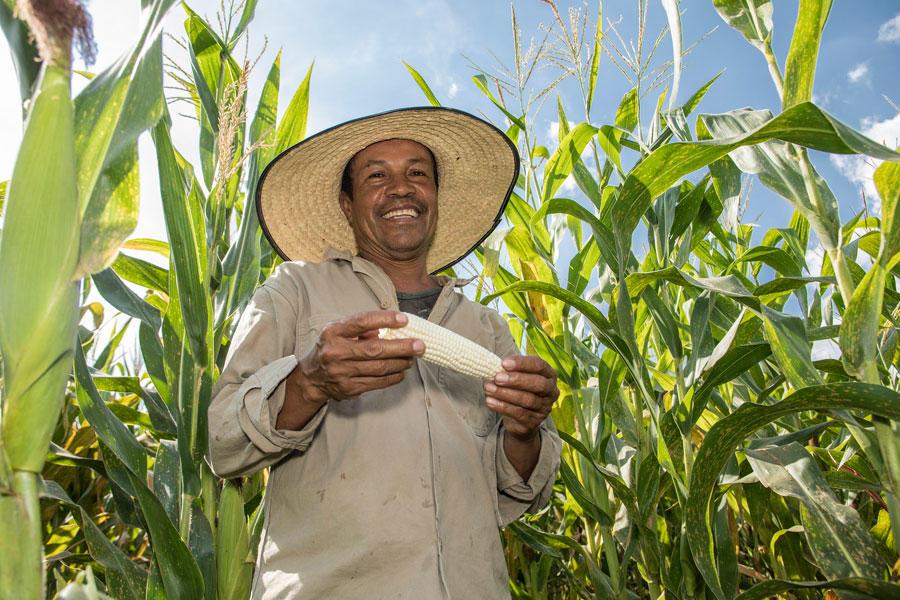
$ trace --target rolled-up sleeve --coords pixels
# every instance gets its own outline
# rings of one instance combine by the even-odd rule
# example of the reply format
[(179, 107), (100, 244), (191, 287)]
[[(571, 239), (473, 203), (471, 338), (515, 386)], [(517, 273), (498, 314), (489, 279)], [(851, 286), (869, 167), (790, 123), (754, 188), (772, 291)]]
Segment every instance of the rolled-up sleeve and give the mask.
[(274, 464), (292, 452), (305, 450), (311, 442), (327, 410), (324, 406), (307, 425), (296, 431), (278, 430), (275, 425), (285, 397), (285, 380), (297, 364), (296, 334), (298, 315), (298, 301), (289, 299), (289, 293), (267, 283), (260, 287), (245, 310), (235, 331), (223, 371), (214, 387), (208, 414), (209, 438), (209, 459), (214, 472), (221, 477), (233, 477), (247, 474)]
[[(538, 460), (527, 481), (523, 479), (509, 460), (503, 448), (504, 428), (500, 419), (493, 432), (488, 435), (484, 448), (483, 461), (485, 469), (496, 480), (497, 498), (496, 508), (498, 523), (504, 527), (526, 512), (537, 512), (549, 501), (558, 472), (561, 452), (561, 440), (551, 417), (548, 416), (540, 426), (541, 449)], [(519, 354), (519, 350), (509, 331), (508, 325), (499, 314), (493, 313), (490, 318), (495, 338), (495, 352), (503, 357)]]

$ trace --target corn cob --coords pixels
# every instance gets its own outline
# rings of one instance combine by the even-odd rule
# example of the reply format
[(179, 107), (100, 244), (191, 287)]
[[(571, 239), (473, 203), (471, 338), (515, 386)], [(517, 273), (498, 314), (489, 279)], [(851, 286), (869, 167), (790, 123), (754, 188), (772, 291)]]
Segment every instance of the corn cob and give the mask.
[(379, 331), (379, 337), (383, 339), (403, 339), (412, 338), (422, 340), (425, 344), (424, 360), (449, 368), (461, 373), (485, 379), (490, 379), (503, 370), (501, 357), (472, 341), (448, 329), (412, 314), (404, 313), (408, 319), (408, 325), (397, 328), (384, 328)]

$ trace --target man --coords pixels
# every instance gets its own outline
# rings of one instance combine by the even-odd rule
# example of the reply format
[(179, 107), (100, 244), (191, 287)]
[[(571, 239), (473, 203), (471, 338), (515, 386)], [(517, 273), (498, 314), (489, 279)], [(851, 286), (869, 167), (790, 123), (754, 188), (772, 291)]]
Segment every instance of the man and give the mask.
[[(548, 414), (558, 394), (554, 369), (537, 357), (521, 356), (505, 322), (498, 314), (454, 291), (463, 281), (433, 275), (463, 258), (496, 226), (518, 174), (518, 153), (502, 132), (469, 114), (440, 107), (397, 110), (345, 123), (310, 138), (281, 154), (265, 171), (258, 186), (257, 207), (265, 235), (286, 260), (258, 290), (239, 323), (209, 411), (210, 460), (217, 474), (228, 478), (271, 466), (253, 598), (508, 598), (507, 573), (497, 530), (528, 510), (538, 510), (549, 498), (558, 468), (560, 442)], [(378, 329), (403, 326), (407, 319), (398, 309), (419, 313), (503, 356), (504, 371), (487, 382), (417, 359), (425, 349), (421, 339), (380, 340)]]

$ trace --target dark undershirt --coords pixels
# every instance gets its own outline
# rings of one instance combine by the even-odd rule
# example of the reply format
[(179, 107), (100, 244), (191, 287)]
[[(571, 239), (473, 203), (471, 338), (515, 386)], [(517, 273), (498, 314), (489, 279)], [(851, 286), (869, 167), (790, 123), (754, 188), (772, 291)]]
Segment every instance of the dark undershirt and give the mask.
[(397, 292), (397, 297), (400, 311), (414, 314), (424, 319), (427, 319), (436, 302), (442, 290), (441, 286), (424, 291), (409, 293)]

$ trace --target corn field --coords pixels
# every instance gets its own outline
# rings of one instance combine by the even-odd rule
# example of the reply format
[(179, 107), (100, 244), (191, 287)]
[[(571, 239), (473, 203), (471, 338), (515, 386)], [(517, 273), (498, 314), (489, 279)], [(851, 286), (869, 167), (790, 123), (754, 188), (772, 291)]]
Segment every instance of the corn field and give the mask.
[[(477, 275), (470, 294), (503, 312), (523, 350), (543, 357), (558, 371), (561, 394), (552, 414), (565, 443), (560, 474), (549, 507), (502, 530), (513, 599), (900, 598), (900, 360), (897, 319), (900, 312), (900, 153), (842, 123), (813, 102), (815, 63), (832, 0), (802, 0), (787, 56), (774, 55), (772, 0), (711, 0), (725, 27), (757, 49), (783, 105), (780, 113), (744, 108), (711, 115), (701, 109), (715, 78), (677, 104), (682, 52), (679, 3), (665, 0), (653, 8), (665, 12), (673, 48), (665, 88), (649, 115), (641, 102), (653, 87), (641, 56), (632, 57), (634, 87), (601, 97), (617, 106), (613, 123), (598, 123), (598, 64), (612, 57), (599, 3), (567, 20), (547, 1), (554, 62), (581, 91), (581, 105), (556, 104), (560, 127), (554, 148), (537, 144), (536, 115), (554, 88), (536, 89), (530, 76), (549, 52), (523, 52), (513, 9), (514, 63), (496, 72), (479, 68), (472, 82), (484, 95), (483, 110), (519, 147), (523, 167), (503, 223), (460, 270)], [(0, 183), (0, 357), (2, 361), (2, 419), (0, 423), (0, 599), (81, 598), (218, 600), (248, 598), (262, 522), (266, 473), (231, 481), (217, 478), (206, 463), (206, 408), (241, 308), (279, 260), (261, 234), (251, 197), (260, 172), (274, 155), (305, 138), (312, 66), (286, 107), (278, 107), (281, 55), (271, 60), (262, 89), (248, 93), (249, 61), (239, 57), (258, 2), (226, 5), (216, 28), (186, 6), (182, 40), (191, 64), (164, 62), (161, 22), (176, 0), (142, 0), (144, 31), (131, 50), (72, 97), (72, 46), (91, 54), (90, 27), (79, 2), (68, 1), (64, 28), (35, 0), (0, 0), (0, 21), (16, 64), (27, 123), (10, 182)], [(882, 210), (842, 222), (837, 199), (810, 159), (808, 151), (863, 155), (881, 163), (873, 175)], [(164, 240), (132, 238), (139, 202), (137, 137), (145, 131), (152, 135), (167, 236)], [(763, 232), (741, 221), (739, 206), (750, 176), (780, 197), (793, 212), (788, 224)], [(199, 122), (199, 164), (191, 164), (172, 143), (170, 105), (177, 94)], [(439, 101), (414, 64), (406, 66), (429, 103)], [(841, 351), (832, 358), (814, 358), (812, 344), (830, 342)], [(825, 250), (821, 268), (806, 259), (815, 243)], [(575, 181), (577, 193), (562, 195), (566, 180)]]

